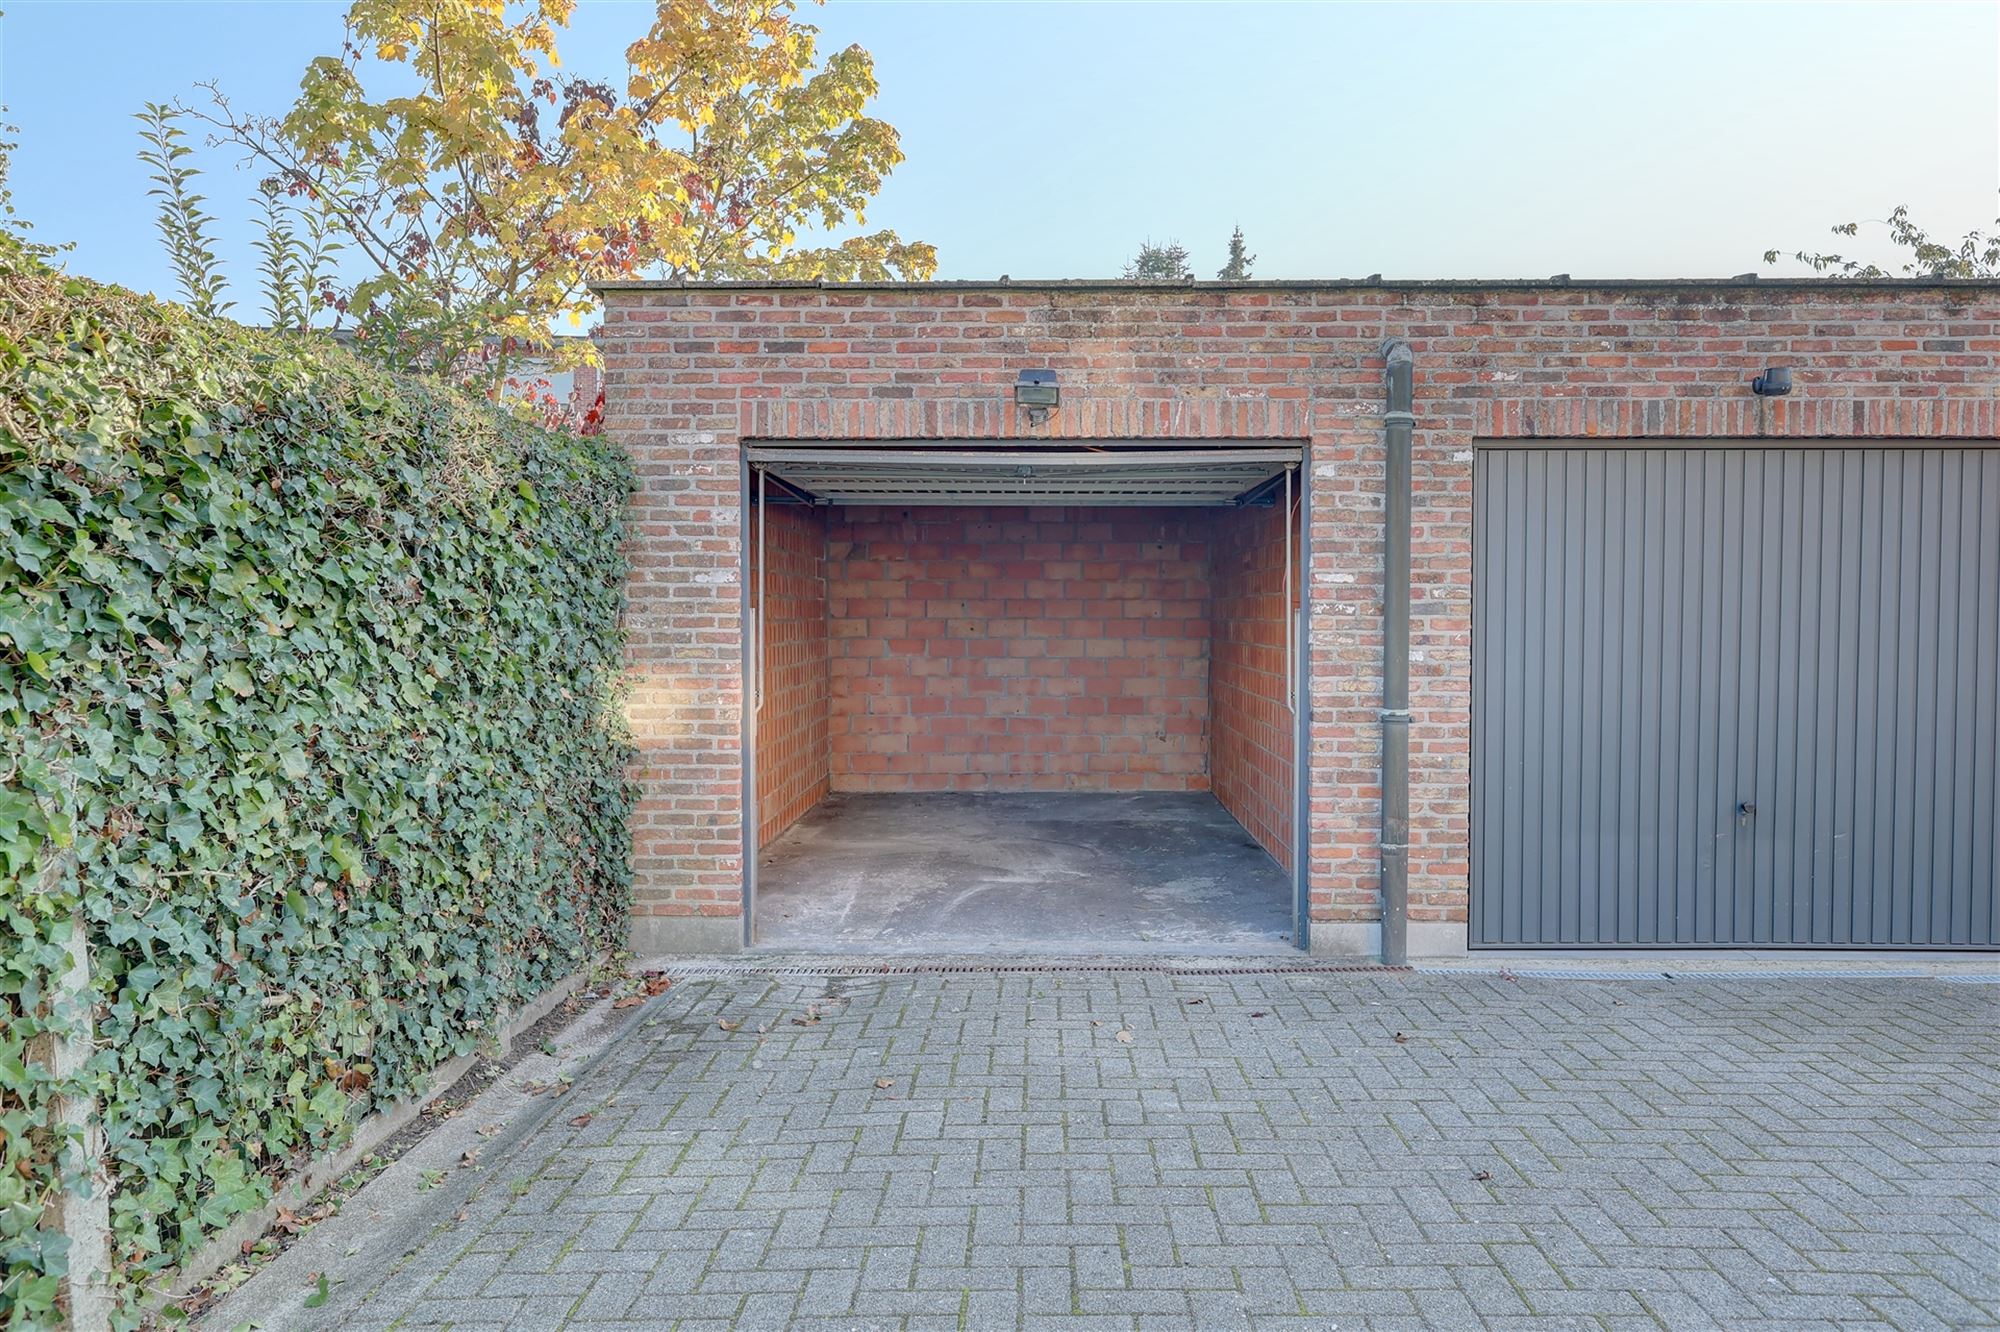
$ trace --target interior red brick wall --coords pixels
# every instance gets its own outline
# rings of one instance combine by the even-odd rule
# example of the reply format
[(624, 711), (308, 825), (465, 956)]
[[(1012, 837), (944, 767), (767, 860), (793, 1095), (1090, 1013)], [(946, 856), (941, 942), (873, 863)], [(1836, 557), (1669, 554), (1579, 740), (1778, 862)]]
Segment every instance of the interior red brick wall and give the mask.
[(1299, 603), (1296, 567), (1288, 598), (1285, 576), (1285, 516), (1282, 503), (1273, 507), (1214, 511), (1211, 516), (1210, 781), (1218, 801), (1288, 870), (1293, 863), (1295, 717), (1288, 703), (1286, 648), (1291, 609)]
[(764, 596), (764, 685), (756, 719), (757, 846), (763, 846), (793, 824), (828, 792), (828, 695), (829, 673), (825, 516), (821, 510), (767, 502), (764, 511), (768, 528), (761, 548), (769, 570), (760, 581), (754, 517), (749, 527), (752, 608), (761, 589)]
[[(1415, 351), (1410, 914), (1413, 921), (1464, 921), (1468, 878), (1472, 452), (1478, 439), (1804, 440), (1833, 438), (2000, 439), (2000, 286), (1768, 280), (1605, 283), (1311, 283), (1155, 288), (1125, 284), (626, 288), (605, 292), (606, 431), (629, 449), (638, 471), (630, 597), (631, 717), (643, 796), (635, 821), (635, 915), (738, 914), (742, 876), (741, 447), (744, 440), (955, 440), (969, 447), (1026, 440), (1299, 440), (1309, 447), (1310, 911), (1316, 921), (1370, 921), (1379, 915), (1383, 340), (1403, 336)], [(1043, 423), (1016, 413), (1011, 388), (1021, 368), (1055, 368), (1063, 405)], [(1792, 397), (1754, 398), (1749, 379), (1774, 362), (1793, 368)]]
[(1206, 532), (1199, 513), (1179, 509), (834, 508), (829, 519), (827, 568), (832, 687), (830, 737), (832, 786), (838, 791), (1176, 791), (1205, 789), (1209, 612)]

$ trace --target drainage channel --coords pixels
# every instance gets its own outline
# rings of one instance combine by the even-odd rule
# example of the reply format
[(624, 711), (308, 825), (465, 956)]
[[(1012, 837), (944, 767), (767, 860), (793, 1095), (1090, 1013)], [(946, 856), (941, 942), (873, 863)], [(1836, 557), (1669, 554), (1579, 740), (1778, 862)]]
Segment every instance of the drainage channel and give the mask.
[(1153, 960), (1070, 957), (993, 959), (743, 958), (655, 959), (678, 977), (737, 975), (824, 977), (829, 976), (1107, 974), (1158, 974), (1219, 977), (1303, 974), (1356, 974), (1501, 977), (1526, 980), (1690, 981), (1840, 980), (1845, 981), (1930, 979), (1959, 984), (2000, 985), (2000, 973), (1918, 968), (1741, 967), (1679, 968), (1478, 965), (1396, 966), (1354, 961), (1170, 958)]
[(1371, 963), (1216, 959), (1103, 960), (1079, 957), (1007, 960), (912, 959), (799, 961), (742, 959), (665, 960), (664, 964), (675, 976), (725, 975), (826, 976), (1117, 973), (1235, 976), (1348, 973), (1411, 974), (1412, 969)]

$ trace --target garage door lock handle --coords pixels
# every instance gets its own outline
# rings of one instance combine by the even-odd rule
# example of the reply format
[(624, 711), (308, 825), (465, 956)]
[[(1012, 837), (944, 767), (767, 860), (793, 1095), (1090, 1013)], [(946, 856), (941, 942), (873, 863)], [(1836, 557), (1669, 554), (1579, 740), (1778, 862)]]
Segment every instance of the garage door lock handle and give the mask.
[(1746, 817), (1754, 817), (1756, 810), (1755, 804), (1749, 801), (1744, 801), (1739, 803), (1738, 808), (1739, 815)]

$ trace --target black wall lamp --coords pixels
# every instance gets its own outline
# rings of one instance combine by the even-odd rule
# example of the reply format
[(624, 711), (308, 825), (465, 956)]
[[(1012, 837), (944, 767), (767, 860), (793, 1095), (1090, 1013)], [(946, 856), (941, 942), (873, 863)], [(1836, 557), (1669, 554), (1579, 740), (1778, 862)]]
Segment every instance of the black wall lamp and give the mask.
[(1767, 368), (1764, 373), (1753, 378), (1751, 385), (1753, 393), (1759, 396), (1771, 397), (1788, 395), (1792, 390), (1793, 385), (1791, 368), (1773, 366)]
[(1027, 413), (1031, 423), (1040, 424), (1059, 406), (1060, 394), (1055, 371), (1048, 369), (1020, 370), (1014, 390), (1015, 401), (1018, 407)]

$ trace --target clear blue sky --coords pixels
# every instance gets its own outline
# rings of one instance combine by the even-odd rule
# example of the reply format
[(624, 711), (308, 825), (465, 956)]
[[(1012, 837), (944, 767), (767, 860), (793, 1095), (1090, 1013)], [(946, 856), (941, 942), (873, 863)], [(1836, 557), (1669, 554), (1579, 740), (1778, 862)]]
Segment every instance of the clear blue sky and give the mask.
[[(1204, 277), (1219, 266), (1230, 226), (1243, 225), (1263, 276), (1721, 276), (1755, 269), (1766, 246), (1817, 244), (1833, 221), (1877, 217), (1904, 202), (1941, 232), (1988, 225), (2000, 209), (2000, 7), (1994, 4), (1570, 5), (891, 4), (838, 0), (810, 14), (828, 45), (859, 42), (875, 54), (882, 91), (876, 112), (900, 128), (908, 158), (868, 218), (939, 246), (944, 277), (1114, 276), (1144, 238), (1183, 240)], [(64, 3), (0, 0), (0, 94), (21, 132), (14, 177), (17, 205), (46, 239), (75, 240), (74, 271), (168, 293), (130, 116), (144, 100), (194, 95), (197, 81), (218, 79), (244, 108), (283, 110), (308, 57), (337, 49), (343, 7), (335, 3)], [(563, 54), (570, 71), (620, 73), (623, 46), (646, 27), (650, 4), (585, 0)], [(214, 159), (209, 184), (249, 304), (248, 175)]]

